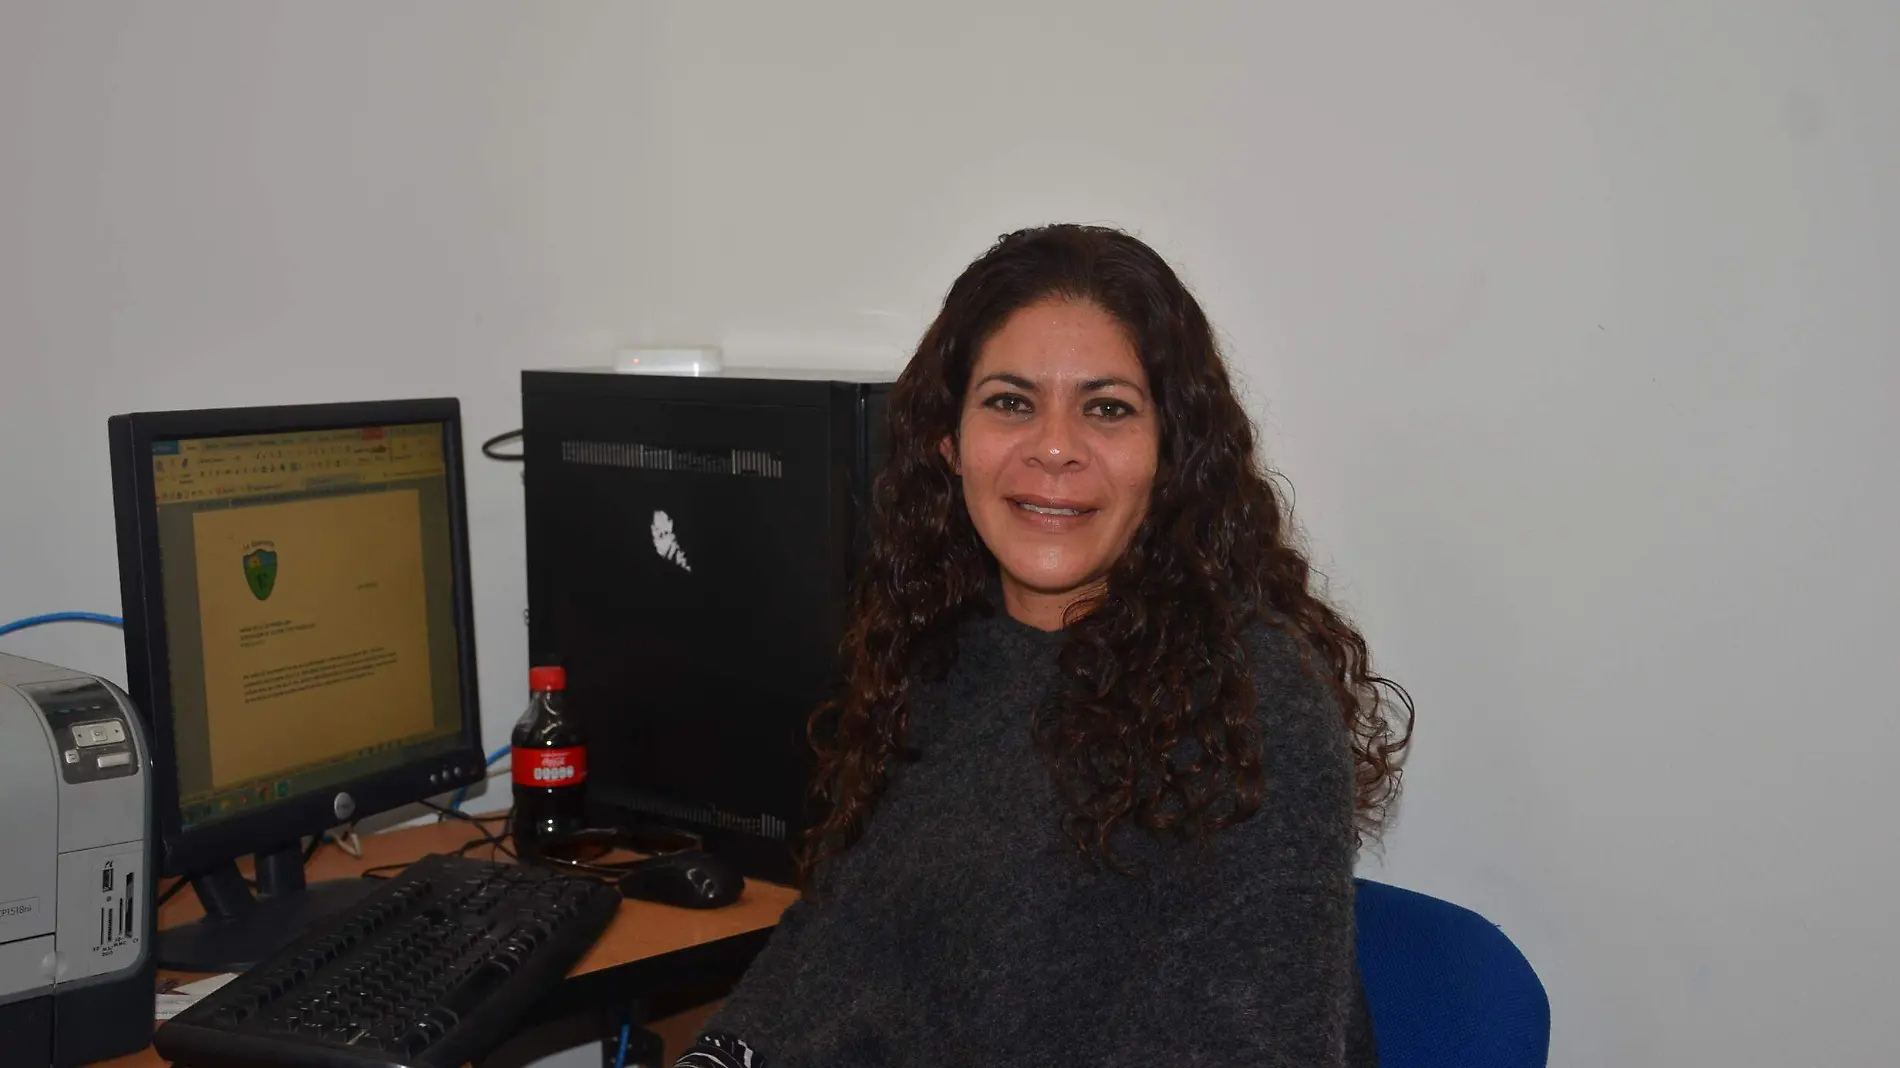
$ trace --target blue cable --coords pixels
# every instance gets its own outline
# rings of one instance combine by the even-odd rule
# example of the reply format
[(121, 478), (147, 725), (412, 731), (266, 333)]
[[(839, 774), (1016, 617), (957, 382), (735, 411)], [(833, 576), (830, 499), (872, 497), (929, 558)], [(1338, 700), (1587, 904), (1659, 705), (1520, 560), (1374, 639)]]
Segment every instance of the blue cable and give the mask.
[[(488, 754), (485, 761), (485, 767), (490, 767), (508, 755), (511, 751), (511, 746), (503, 746)], [(452, 810), (458, 810), (460, 805), (466, 798), (469, 787), (465, 785), (457, 789), (448, 807)]]
[(615, 1062), (615, 1068), (625, 1068), (630, 1036), (630, 1020), (623, 1019), (618, 1050)]
[(29, 628), (53, 623), (68, 622), (91, 622), (123, 628), (123, 620), (119, 617), (97, 613), (74, 611), (63, 611), (28, 617), (4, 624), (0, 624), (0, 636)]

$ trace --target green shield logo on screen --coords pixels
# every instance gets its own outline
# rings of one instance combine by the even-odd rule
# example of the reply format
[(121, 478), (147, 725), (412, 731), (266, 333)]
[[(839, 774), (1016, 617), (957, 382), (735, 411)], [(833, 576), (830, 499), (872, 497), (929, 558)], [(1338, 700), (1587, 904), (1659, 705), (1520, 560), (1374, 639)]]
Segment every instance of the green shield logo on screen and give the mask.
[(256, 598), (261, 601), (267, 599), (274, 589), (278, 567), (278, 558), (274, 549), (258, 547), (245, 554), (243, 558), (243, 568), (247, 585)]

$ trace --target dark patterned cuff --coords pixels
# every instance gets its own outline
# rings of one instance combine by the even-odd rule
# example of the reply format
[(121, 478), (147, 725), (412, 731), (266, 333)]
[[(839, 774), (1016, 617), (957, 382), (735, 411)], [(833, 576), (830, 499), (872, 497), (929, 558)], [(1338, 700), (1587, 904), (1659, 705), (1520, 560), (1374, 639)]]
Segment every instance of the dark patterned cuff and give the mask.
[(700, 1036), (692, 1047), (675, 1062), (675, 1068), (767, 1068), (767, 1061), (744, 1042), (724, 1032), (709, 1032)]

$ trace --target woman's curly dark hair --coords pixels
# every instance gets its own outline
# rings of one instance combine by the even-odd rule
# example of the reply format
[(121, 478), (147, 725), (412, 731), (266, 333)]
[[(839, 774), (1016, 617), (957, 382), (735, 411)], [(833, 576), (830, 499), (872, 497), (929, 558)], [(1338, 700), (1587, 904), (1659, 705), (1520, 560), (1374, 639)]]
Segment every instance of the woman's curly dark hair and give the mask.
[(1310, 566), (1295, 546), (1272, 476), (1257, 459), (1253, 425), (1235, 394), (1204, 312), (1167, 263), (1143, 242), (1113, 229), (1057, 224), (1005, 235), (961, 274), (889, 397), (890, 459), (876, 481), (874, 528), (844, 643), (844, 696), (814, 714), (810, 726), (818, 763), (814, 791), (822, 809), (805, 841), (805, 870), (857, 840), (895, 761), (913, 757), (906, 743), (910, 688), (918, 677), (942, 678), (954, 658), (956, 626), (971, 614), (1000, 610), (986, 596), (996, 564), (970, 519), (958, 480), (939, 448), (956, 434), (978, 350), (1015, 311), (1049, 298), (1093, 302), (1123, 324), (1145, 369), (1160, 425), (1159, 462), (1146, 515), (1100, 593), (1071, 609), (1060, 662), (1069, 684), (1033, 721), (1034, 735), (1068, 807), (1066, 830), (1082, 854), (1115, 866), (1109, 835), (1124, 822), (1165, 834), (1202, 837), (1250, 817), (1262, 801), (1262, 770), (1254, 688), (1241, 633), (1256, 616), (1296, 637), (1307, 669), (1330, 689), (1349, 733), (1356, 771), (1355, 820), (1361, 839), (1380, 830), (1399, 784), (1399, 758), (1409, 741), (1413, 706), (1403, 690), (1372, 673), (1365, 639), (1309, 587)]

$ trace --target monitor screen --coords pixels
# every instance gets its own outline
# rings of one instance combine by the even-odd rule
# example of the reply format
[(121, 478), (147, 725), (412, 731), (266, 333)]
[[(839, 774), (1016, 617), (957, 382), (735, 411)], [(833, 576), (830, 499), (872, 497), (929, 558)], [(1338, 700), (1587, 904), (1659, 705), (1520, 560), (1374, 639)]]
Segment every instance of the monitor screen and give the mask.
[(164, 605), (180, 827), (186, 832), (456, 749), (462, 742), (463, 701), (457, 639), (451, 490), (442, 422), (154, 440), (150, 456)]

